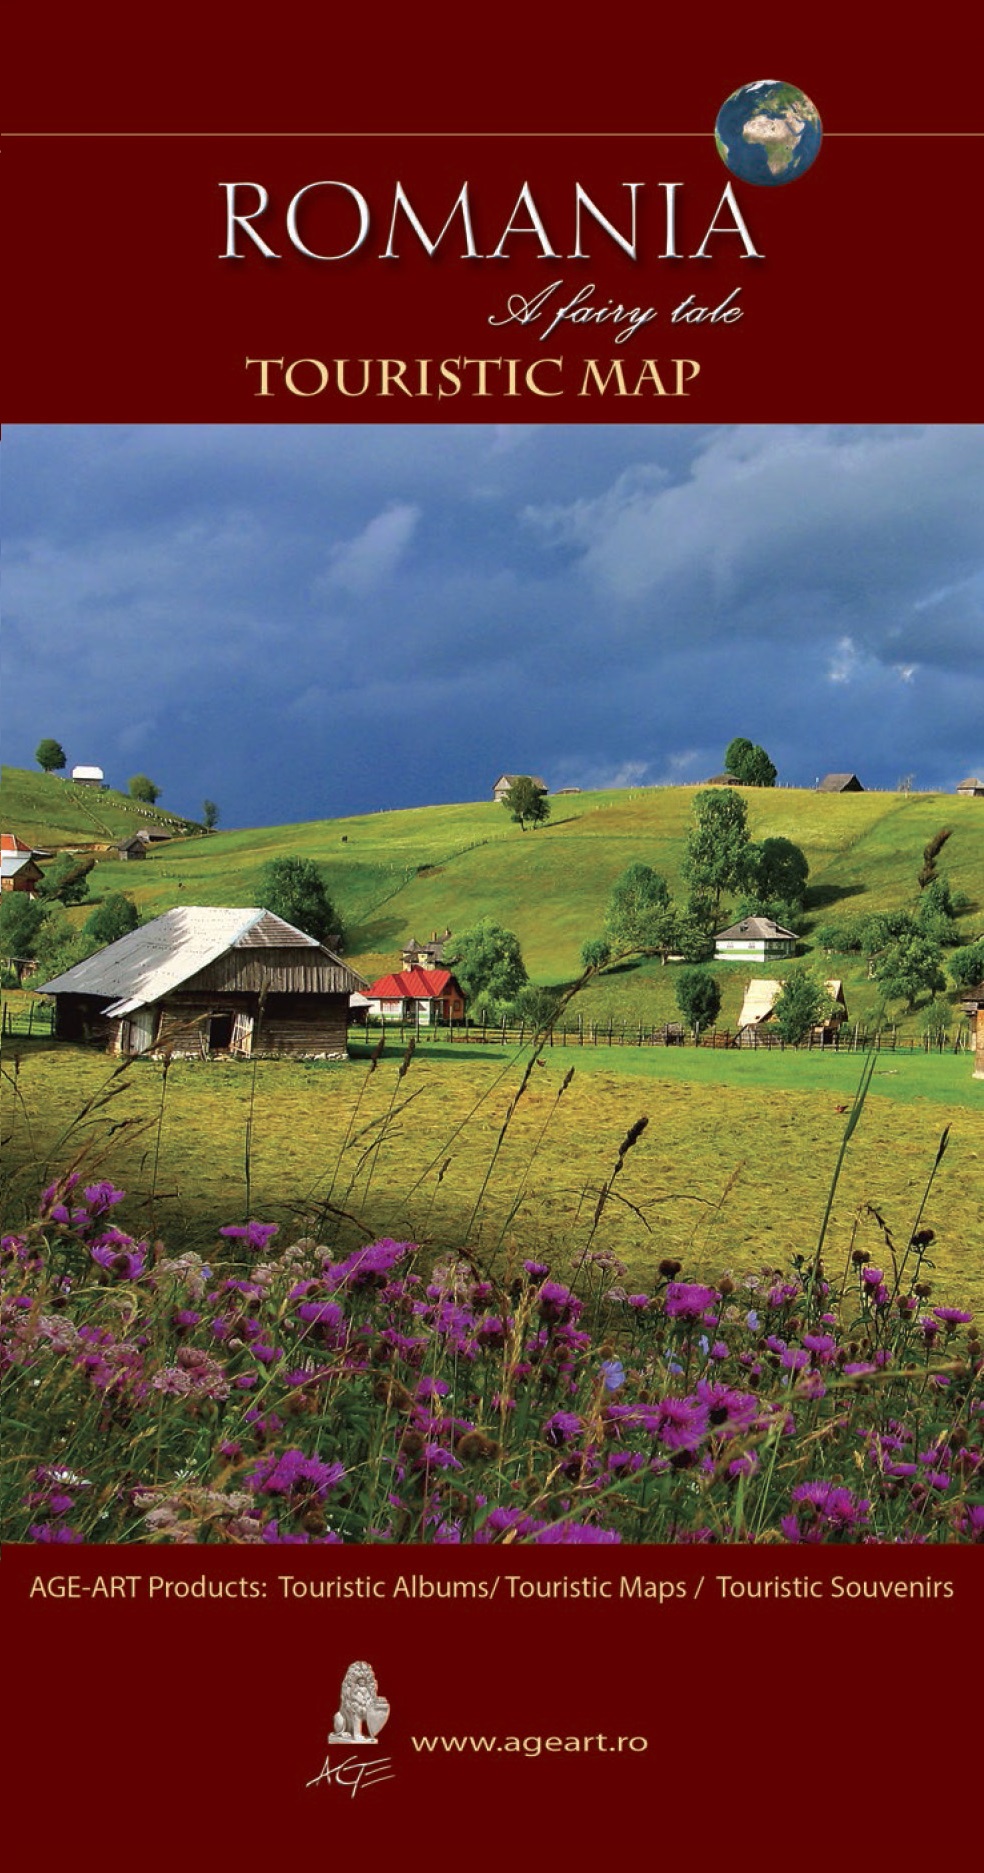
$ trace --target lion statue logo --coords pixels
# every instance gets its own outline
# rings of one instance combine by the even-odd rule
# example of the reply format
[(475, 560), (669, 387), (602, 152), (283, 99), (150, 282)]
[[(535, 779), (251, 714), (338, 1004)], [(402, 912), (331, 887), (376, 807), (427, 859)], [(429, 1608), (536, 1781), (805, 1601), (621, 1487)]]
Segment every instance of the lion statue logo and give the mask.
[(371, 1666), (362, 1660), (349, 1665), (342, 1682), (339, 1700), (339, 1708), (333, 1719), (333, 1733), (328, 1739), (330, 1743), (353, 1743), (374, 1744), (390, 1713), (389, 1701), (378, 1695), (376, 1676)]

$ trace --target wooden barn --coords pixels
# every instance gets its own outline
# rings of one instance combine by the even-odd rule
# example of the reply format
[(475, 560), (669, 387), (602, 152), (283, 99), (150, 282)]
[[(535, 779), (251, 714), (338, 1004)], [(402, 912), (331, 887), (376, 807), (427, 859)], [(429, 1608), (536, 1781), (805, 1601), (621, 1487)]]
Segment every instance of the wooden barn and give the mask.
[(198, 1056), (263, 1054), (336, 1059), (346, 1055), (349, 995), (366, 987), (362, 978), (319, 942), (263, 909), (182, 907), (165, 913), (39, 987), (56, 1000), (56, 1035), (68, 1040), (101, 1042), (111, 1052), (129, 1055), (153, 1051)]
[(865, 790), (856, 774), (850, 773), (829, 773), (816, 782), (816, 790), (831, 793), (852, 793), (861, 792)]
[(971, 798), (975, 797), (984, 798), (984, 782), (975, 777), (968, 777), (958, 784), (955, 791), (958, 797)]
[[(503, 774), (498, 777), (493, 786), (492, 795), (493, 801), (500, 803), (509, 792), (513, 784), (519, 779), (525, 777), (517, 774)], [(545, 781), (540, 776), (532, 775), (527, 777), (532, 780), (534, 786), (543, 794), (547, 794), (549, 790)]]
[(43, 874), (30, 852), (14, 851), (4, 851), (0, 857), (0, 888), (4, 892), (21, 892), (33, 897), (37, 894), (37, 889), (42, 880)]

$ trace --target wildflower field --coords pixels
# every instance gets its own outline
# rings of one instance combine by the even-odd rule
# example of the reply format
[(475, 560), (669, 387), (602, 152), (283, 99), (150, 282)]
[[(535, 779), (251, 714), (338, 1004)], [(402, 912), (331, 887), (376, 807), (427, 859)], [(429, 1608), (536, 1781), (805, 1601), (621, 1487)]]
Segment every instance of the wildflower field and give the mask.
[[(946, 1282), (938, 1270), (955, 1164), (972, 1207), (973, 1110), (955, 1101), (950, 1124), (923, 1093), (889, 1102), (871, 1089), (878, 1059), (848, 1062), (855, 1088), (757, 1086), (760, 1227), (733, 1221), (751, 1135), (719, 1150), (749, 1091), (715, 1084), (704, 1120), (699, 1082), (624, 1080), (607, 1090), (601, 1072), (544, 1064), (541, 1050), (506, 1064), (428, 1061), (441, 1136), (423, 1121), (428, 1089), (411, 1045), (401, 1057), (306, 1069), (257, 1062), (241, 1070), (148, 1061), (114, 1071), (102, 1060), (41, 1047), (7, 1067), (4, 1128), (14, 1159), (3, 1242), (4, 1534), (9, 1541), (382, 1543), (967, 1542), (984, 1537), (981, 1342), (956, 1274), (972, 1270), (971, 1241), (950, 1243)], [(238, 1161), (225, 1163), (218, 1113), (232, 1106)], [(795, 1158), (797, 1099), (816, 1127)], [(400, 1213), (415, 1218), (414, 1235), (371, 1225)], [(219, 1155), (223, 1173), (210, 1188), (191, 1173)], [(226, 1199), (226, 1219), (203, 1223), (204, 1205)], [(769, 1219), (768, 1180), (789, 1202)], [(258, 1170), (274, 1135), (276, 1165)], [(261, 1200), (278, 1187), (279, 1217)], [(857, 1166), (869, 1120), (874, 1142)], [(38, 1198), (38, 1168), (54, 1170)]]

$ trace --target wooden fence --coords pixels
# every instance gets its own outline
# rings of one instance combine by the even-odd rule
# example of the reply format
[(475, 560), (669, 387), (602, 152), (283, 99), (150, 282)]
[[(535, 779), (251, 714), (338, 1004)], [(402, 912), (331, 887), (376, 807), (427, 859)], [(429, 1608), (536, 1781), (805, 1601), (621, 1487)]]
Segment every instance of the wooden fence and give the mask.
[[(624, 1022), (590, 1022), (580, 1017), (576, 1022), (556, 1025), (547, 1032), (544, 1045), (549, 1049), (648, 1047), (670, 1046), (773, 1051), (817, 1051), (834, 1053), (878, 1051), (960, 1053), (974, 1047), (971, 1029), (962, 1023), (938, 1036), (900, 1034), (896, 1024), (873, 1032), (858, 1024), (834, 1030), (821, 1038), (813, 1033), (795, 1047), (776, 1033), (713, 1029), (697, 1032), (673, 1022), (656, 1026)], [(530, 1022), (416, 1023), (412, 1020), (386, 1021), (386, 1039), (396, 1045), (406, 1045), (412, 1037), (419, 1044), (520, 1047), (543, 1037), (543, 1031)], [(377, 1041), (381, 1032), (379, 1022), (350, 1030), (350, 1038)]]

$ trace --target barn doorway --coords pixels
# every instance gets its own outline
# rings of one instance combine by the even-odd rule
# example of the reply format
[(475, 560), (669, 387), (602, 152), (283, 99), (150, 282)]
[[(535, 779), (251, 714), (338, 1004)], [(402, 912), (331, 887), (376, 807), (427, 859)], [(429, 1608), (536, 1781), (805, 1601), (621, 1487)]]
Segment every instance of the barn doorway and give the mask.
[(208, 1053), (229, 1052), (232, 1040), (234, 1017), (232, 1013), (214, 1013), (210, 1016), (208, 1031)]

